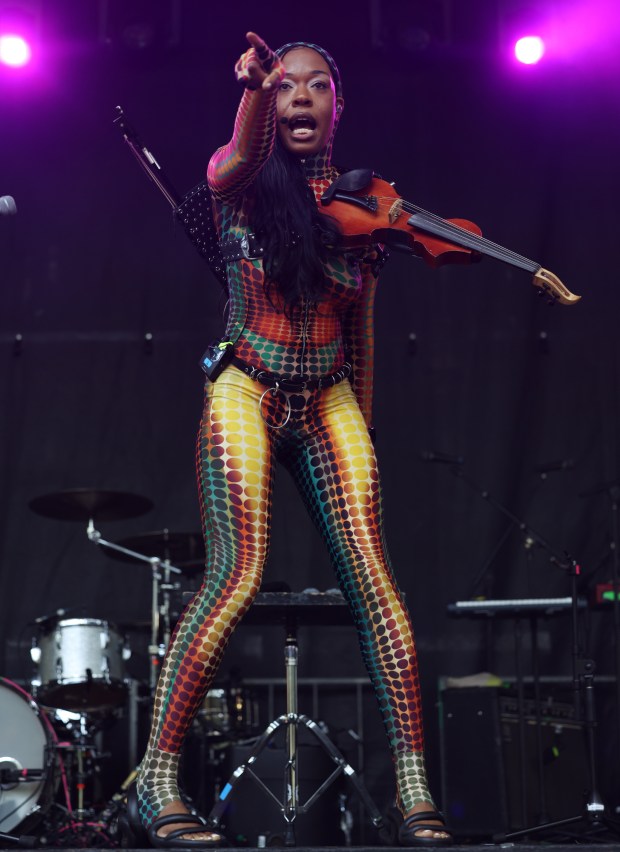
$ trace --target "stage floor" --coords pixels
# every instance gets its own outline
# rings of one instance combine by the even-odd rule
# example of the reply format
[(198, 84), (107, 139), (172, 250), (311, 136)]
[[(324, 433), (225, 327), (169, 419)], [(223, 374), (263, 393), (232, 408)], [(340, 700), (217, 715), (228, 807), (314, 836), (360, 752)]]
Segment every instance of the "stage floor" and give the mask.
[[(589, 842), (577, 841), (571, 844), (544, 842), (537, 843), (469, 844), (459, 844), (448, 847), (443, 847), (455, 852), (487, 852), (491, 849), (506, 850), (514, 850), (514, 852), (539, 852), (543, 849), (548, 849), (554, 852), (574, 852), (576, 845), (584, 852), (603, 849), (620, 850), (620, 841), (612, 842)], [(292, 848), (300, 852), (341, 852), (345, 849), (351, 849), (357, 852), (403, 852), (404, 847), (368, 846), (298, 846), (294, 847), (267, 847), (271, 848)], [(82, 852), (93, 852), (103, 847), (64, 847), (40, 845), (34, 848), (44, 849), (49, 848), (65, 848), (70, 852), (74, 850)], [(258, 852), (258, 847), (229, 847), (223, 847), (229, 852)], [(23, 847), (15, 845), (9, 846), (0, 844), (0, 850), (15, 850)]]

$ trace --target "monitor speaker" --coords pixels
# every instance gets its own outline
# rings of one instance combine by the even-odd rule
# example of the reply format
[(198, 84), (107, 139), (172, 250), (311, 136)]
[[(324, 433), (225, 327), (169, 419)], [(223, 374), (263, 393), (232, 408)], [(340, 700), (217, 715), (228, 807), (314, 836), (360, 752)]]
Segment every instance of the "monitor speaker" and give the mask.
[(442, 784), (442, 806), (449, 824), (460, 838), (490, 836), (580, 814), (583, 808), (588, 780), (587, 764), (582, 726), (575, 722), (572, 705), (555, 702), (551, 697), (541, 701), (539, 726), (534, 701), (525, 702), (523, 747), (517, 701), (503, 689), (481, 687), (444, 689), (440, 698), (440, 737)]

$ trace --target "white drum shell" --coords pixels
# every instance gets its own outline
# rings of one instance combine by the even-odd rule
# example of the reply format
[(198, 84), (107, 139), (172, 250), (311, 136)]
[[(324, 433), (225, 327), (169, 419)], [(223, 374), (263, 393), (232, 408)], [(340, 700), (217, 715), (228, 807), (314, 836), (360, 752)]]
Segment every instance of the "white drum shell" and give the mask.
[(0, 794), (0, 832), (9, 833), (18, 826), (24, 831), (39, 821), (51, 803), (54, 779), (48, 764), (52, 758), (48, 750), (51, 737), (40, 711), (31, 697), (22, 693), (16, 685), (4, 679), (0, 679), (0, 768), (11, 770), (39, 770), (44, 774), (41, 780), (4, 784)]
[(48, 706), (84, 712), (110, 708), (124, 703), (126, 696), (124, 665), (127, 651), (124, 640), (115, 627), (106, 621), (91, 619), (67, 619), (57, 623), (54, 628), (40, 638), (38, 642), (39, 657), (37, 699)]

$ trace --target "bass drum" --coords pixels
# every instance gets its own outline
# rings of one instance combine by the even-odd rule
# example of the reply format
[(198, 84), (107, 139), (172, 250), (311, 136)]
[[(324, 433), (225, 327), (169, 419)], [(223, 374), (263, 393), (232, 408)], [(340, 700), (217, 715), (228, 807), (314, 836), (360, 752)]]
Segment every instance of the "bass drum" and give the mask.
[[(14, 683), (4, 678), (0, 679), (0, 832), (8, 833), (19, 827), (19, 833), (26, 833), (41, 820), (53, 802), (55, 782), (53, 743), (56, 738), (51, 725), (31, 696)], [(37, 776), (34, 780), (16, 781), (16, 776), (21, 770), (28, 770)]]

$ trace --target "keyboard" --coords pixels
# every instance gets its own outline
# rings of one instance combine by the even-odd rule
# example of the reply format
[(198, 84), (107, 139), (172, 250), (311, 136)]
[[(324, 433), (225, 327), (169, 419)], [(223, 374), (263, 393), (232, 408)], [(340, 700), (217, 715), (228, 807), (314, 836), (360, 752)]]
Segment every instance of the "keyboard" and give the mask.
[[(570, 611), (572, 606), (572, 597), (558, 597), (556, 598), (530, 598), (518, 599), (458, 601), (448, 604), (447, 609), (449, 615), (458, 617), (463, 616), (477, 617), (484, 616), (501, 616), (508, 617), (558, 614)], [(580, 598), (577, 602), (579, 608), (586, 606), (586, 601)]]

